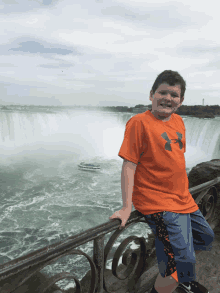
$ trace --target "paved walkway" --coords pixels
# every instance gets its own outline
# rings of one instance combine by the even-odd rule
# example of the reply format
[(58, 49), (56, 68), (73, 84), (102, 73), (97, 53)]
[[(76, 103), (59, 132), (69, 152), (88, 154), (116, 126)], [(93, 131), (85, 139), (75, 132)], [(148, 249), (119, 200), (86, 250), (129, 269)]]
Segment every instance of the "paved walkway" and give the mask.
[(196, 272), (197, 278), (196, 280), (206, 287), (209, 291), (209, 293), (216, 293), (220, 292), (220, 227), (218, 226), (214, 229), (215, 235), (215, 239), (213, 243), (213, 247), (211, 251), (207, 251), (199, 253), (196, 257)]

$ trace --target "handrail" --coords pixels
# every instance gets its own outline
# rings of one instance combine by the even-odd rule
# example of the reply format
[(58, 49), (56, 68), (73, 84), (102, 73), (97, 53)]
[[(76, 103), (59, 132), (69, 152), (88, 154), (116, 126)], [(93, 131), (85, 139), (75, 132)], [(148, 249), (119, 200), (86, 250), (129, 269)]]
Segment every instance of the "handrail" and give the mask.
[[(115, 219), (87, 230), (83, 232), (68, 238), (58, 243), (42, 248), (31, 253), (8, 262), (6, 264), (0, 265), (0, 280), (1, 280), (8, 276), (8, 272), (15, 272), (17, 269), (22, 270), (26, 269), (36, 262), (39, 264), (41, 261), (50, 260), (52, 256), (56, 253), (56, 257), (75, 248), (92, 240), (100, 236), (102, 236), (116, 229), (120, 226), (120, 219)], [(137, 211), (133, 211), (132, 214), (127, 222), (129, 224), (133, 222), (138, 220), (144, 216)]]
[[(49, 264), (53, 260), (55, 260), (62, 256), (73, 253), (73, 249), (77, 247), (90, 241), (94, 240), (94, 250), (95, 248), (95, 243), (97, 244), (96, 249), (100, 253), (104, 252), (104, 236), (110, 232), (116, 230), (113, 238), (116, 237), (114, 240), (115, 241), (119, 234), (126, 228), (132, 224), (142, 222), (143, 215), (139, 212), (135, 210), (131, 214), (126, 224), (125, 228), (118, 230), (122, 222), (118, 219), (114, 219), (90, 229), (89, 229), (78, 234), (67, 238), (67, 239), (32, 252), (24, 256), (20, 257), (16, 259), (0, 265), (0, 281), (6, 280), (10, 277), (23, 271), (27, 271), (36, 267), (36, 271)], [(189, 192), (193, 195), (200, 193), (195, 200), (198, 205), (202, 199), (206, 197), (209, 189), (220, 183), (220, 177), (216, 177), (216, 178), (210, 181), (194, 187), (190, 188)], [(104, 253), (101, 258), (101, 265), (97, 257), (101, 257), (94, 254), (94, 261), (97, 267), (98, 261), (101, 267), (98, 268), (98, 280), (100, 283), (100, 278), (103, 278), (103, 270), (102, 265), (104, 258)], [(216, 204), (217, 198), (217, 193), (215, 188), (215, 202)], [(136, 237), (138, 242), (139, 240), (142, 241), (142, 238)], [(102, 289), (103, 288), (99, 288), (101, 293)], [(99, 245), (97, 241), (101, 241)], [(111, 238), (108, 243), (111, 243)], [(102, 270), (102, 275), (99, 274)], [(88, 260), (90, 258), (86, 256)], [(1, 287), (0, 290), (1, 293)]]
[[(216, 177), (215, 179), (209, 181), (202, 184), (198, 185), (194, 187), (189, 188), (189, 191), (192, 195), (201, 191), (205, 189), (203, 188), (205, 188), (218, 184), (220, 181), (220, 177)], [(197, 204), (199, 203), (197, 202), (196, 202)]]

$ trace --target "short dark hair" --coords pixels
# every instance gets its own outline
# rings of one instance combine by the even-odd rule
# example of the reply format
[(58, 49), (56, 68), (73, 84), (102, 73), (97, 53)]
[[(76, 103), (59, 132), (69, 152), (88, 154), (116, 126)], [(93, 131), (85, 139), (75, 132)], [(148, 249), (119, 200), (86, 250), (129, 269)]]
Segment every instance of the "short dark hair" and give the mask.
[(178, 84), (181, 86), (181, 98), (184, 96), (186, 88), (186, 83), (182, 76), (176, 71), (168, 70), (166, 70), (164, 71), (158, 75), (151, 89), (153, 93), (154, 94), (157, 89), (162, 83), (166, 83), (170, 85), (171, 86)]

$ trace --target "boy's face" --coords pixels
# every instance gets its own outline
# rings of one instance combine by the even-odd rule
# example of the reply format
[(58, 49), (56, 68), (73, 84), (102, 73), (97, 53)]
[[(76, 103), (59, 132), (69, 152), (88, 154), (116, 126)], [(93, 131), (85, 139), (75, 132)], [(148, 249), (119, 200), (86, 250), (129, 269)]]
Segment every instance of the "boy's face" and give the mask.
[[(182, 105), (184, 98), (185, 97), (180, 98), (181, 96), (181, 86), (178, 84), (171, 86), (168, 84), (164, 83), (159, 86), (155, 92), (154, 96), (151, 90), (150, 94), (150, 98), (149, 98), (152, 102), (152, 113), (156, 118), (164, 121), (168, 121), (170, 118), (171, 114), (176, 112), (178, 108)], [(161, 105), (161, 103), (163, 103), (166, 105)]]

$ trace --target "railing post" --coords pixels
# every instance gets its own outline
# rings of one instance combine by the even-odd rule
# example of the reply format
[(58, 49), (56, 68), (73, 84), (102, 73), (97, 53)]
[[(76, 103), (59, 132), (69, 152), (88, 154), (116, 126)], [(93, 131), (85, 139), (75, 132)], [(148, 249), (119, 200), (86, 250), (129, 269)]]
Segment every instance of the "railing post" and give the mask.
[(104, 236), (99, 236), (94, 239), (94, 240), (93, 259), (97, 269), (98, 278), (97, 287), (96, 293), (103, 293), (103, 288), (104, 270)]

